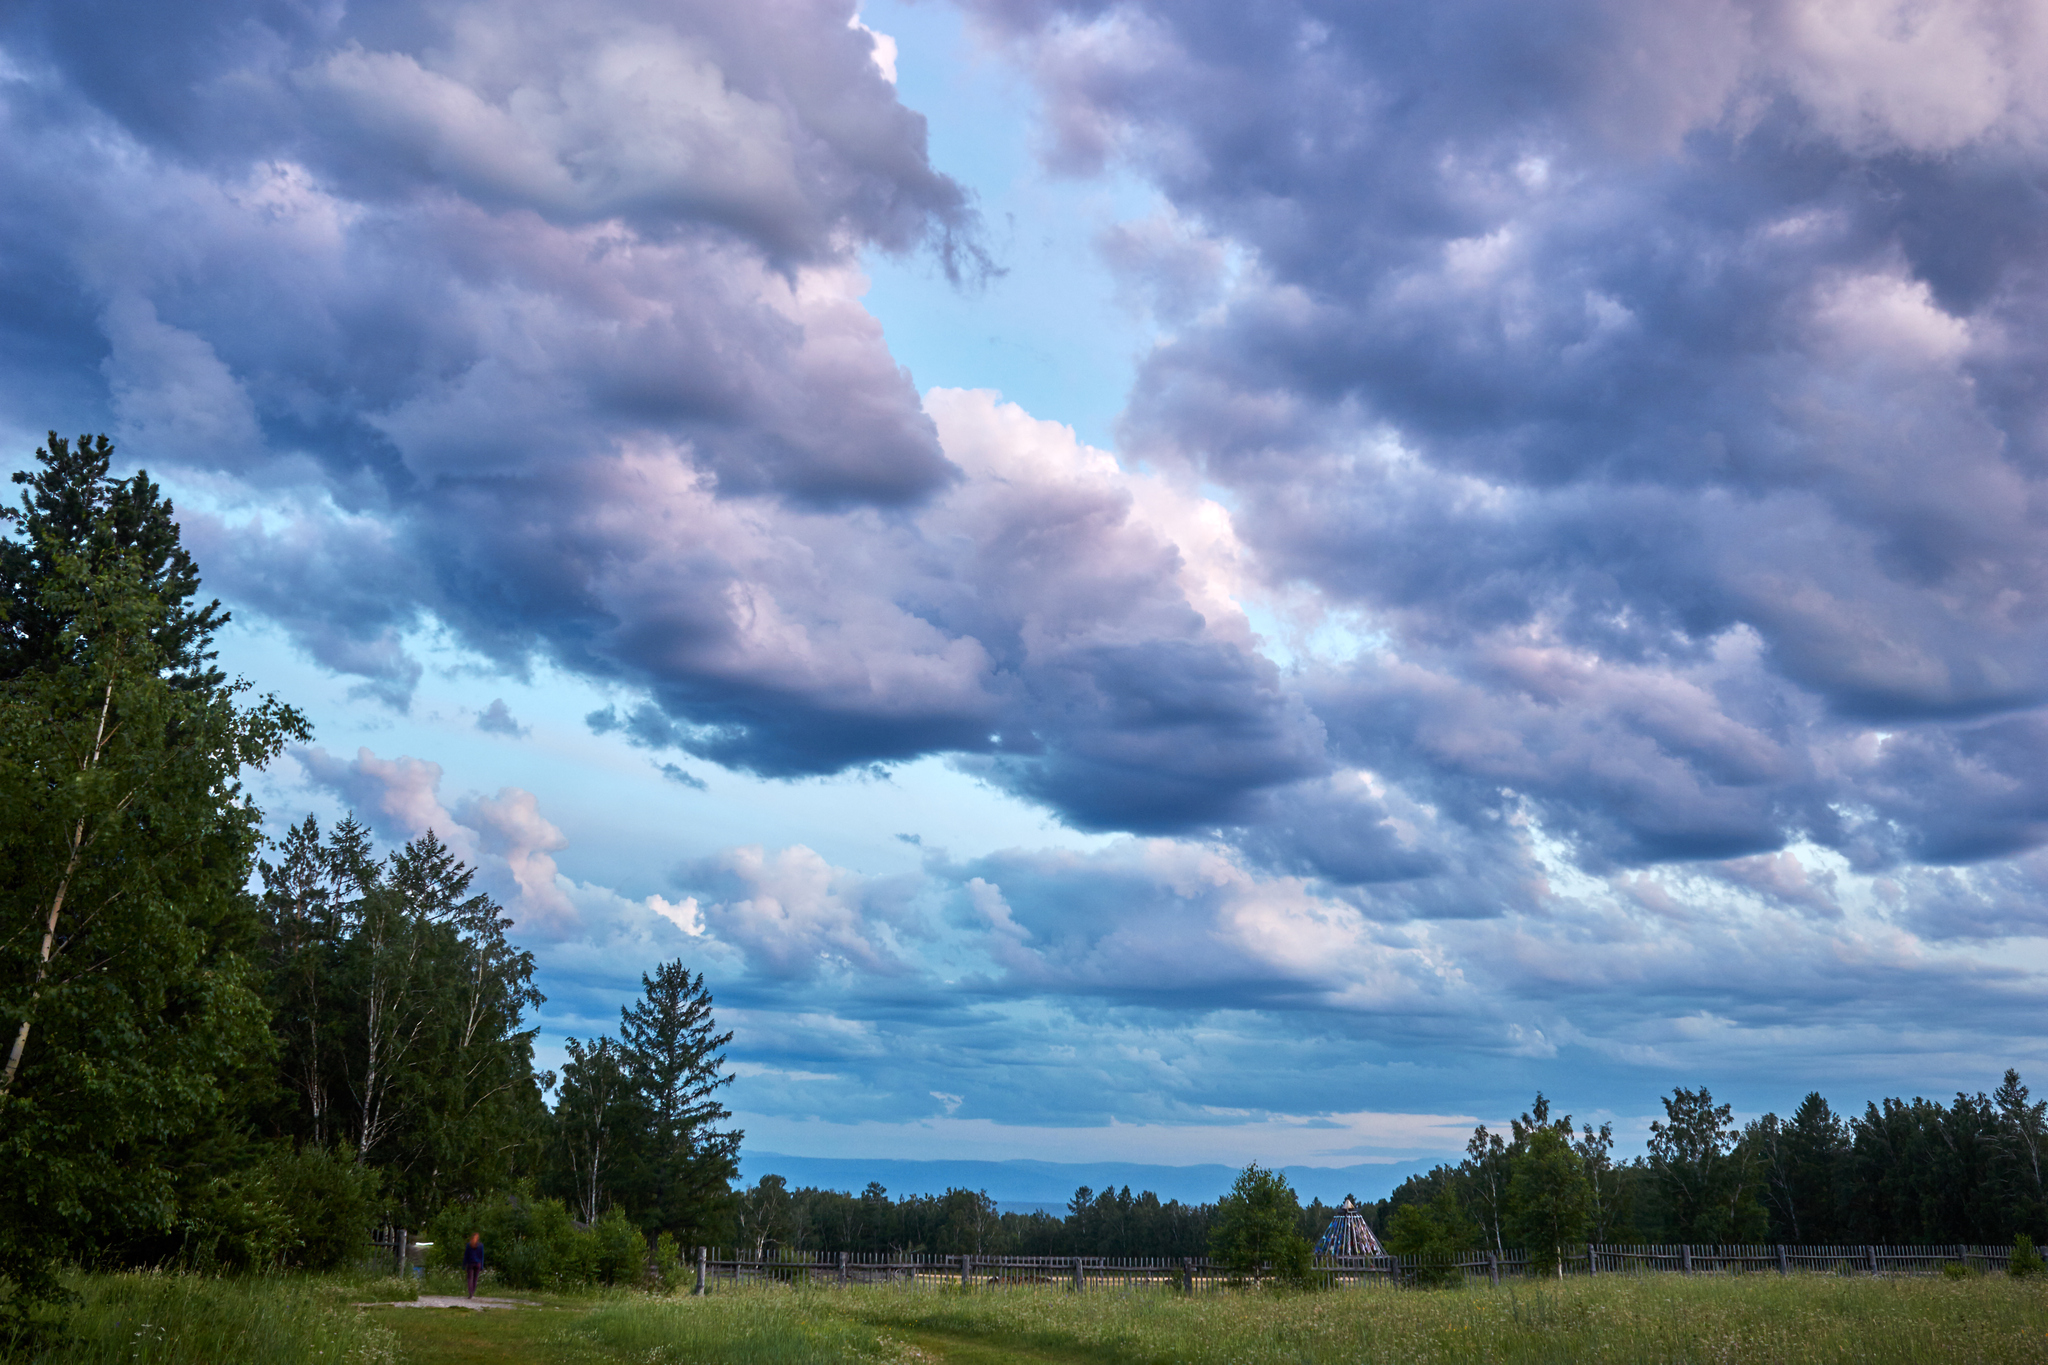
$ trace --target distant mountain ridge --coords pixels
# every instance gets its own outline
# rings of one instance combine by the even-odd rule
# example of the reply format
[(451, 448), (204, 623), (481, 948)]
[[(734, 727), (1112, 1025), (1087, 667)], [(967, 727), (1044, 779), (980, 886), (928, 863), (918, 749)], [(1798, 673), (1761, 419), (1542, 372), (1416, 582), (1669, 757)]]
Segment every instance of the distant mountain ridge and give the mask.
[[(1213, 1203), (1228, 1191), (1240, 1168), (1219, 1164), (1177, 1166), (1119, 1162), (1065, 1163), (1030, 1160), (987, 1161), (907, 1160), (809, 1157), (761, 1151), (741, 1152), (741, 1179), (750, 1186), (768, 1173), (782, 1176), (792, 1188), (808, 1186), (857, 1194), (871, 1182), (880, 1182), (892, 1196), (942, 1193), (949, 1188), (981, 1189), (1005, 1206), (1045, 1206), (1050, 1211), (1063, 1208), (1077, 1187), (1085, 1185), (1098, 1192), (1128, 1185), (1134, 1194), (1150, 1189), (1162, 1199), (1194, 1204)], [(1332, 1205), (1349, 1193), (1364, 1201), (1382, 1198), (1409, 1175), (1435, 1164), (1431, 1158), (1340, 1167), (1287, 1166), (1280, 1168), (1305, 1204), (1316, 1197)]]

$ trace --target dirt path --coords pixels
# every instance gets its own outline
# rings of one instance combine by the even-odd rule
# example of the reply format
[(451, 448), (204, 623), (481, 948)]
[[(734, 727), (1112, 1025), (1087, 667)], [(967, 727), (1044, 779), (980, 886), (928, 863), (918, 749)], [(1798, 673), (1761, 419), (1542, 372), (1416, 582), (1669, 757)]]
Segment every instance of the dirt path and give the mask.
[[(564, 1330), (581, 1314), (576, 1309), (528, 1306), (514, 1301), (498, 1301), (526, 1311), (459, 1311), (472, 1307), (471, 1301), (452, 1297), (446, 1305), (431, 1295), (414, 1304), (366, 1305), (362, 1311), (373, 1313), (398, 1335), (406, 1365), (618, 1365), (618, 1358)], [(902, 1354), (921, 1365), (1092, 1365), (1099, 1357), (996, 1343), (967, 1336), (921, 1329), (882, 1328), (884, 1337), (913, 1349)], [(417, 1308), (448, 1308), (456, 1311), (396, 1311)], [(696, 1365), (721, 1365), (708, 1359)]]
[(1049, 1351), (1042, 1349), (995, 1343), (971, 1337), (920, 1330), (886, 1332), (892, 1339), (906, 1341), (932, 1360), (947, 1365), (1002, 1365), (1006, 1362), (1021, 1362), (1027, 1365), (1091, 1365), (1098, 1357)]
[(365, 1308), (398, 1335), (406, 1365), (560, 1365), (582, 1361), (598, 1362), (607, 1358), (581, 1352), (559, 1341), (562, 1328), (573, 1316), (560, 1310), (527, 1307), (524, 1311), (397, 1311), (414, 1305)]

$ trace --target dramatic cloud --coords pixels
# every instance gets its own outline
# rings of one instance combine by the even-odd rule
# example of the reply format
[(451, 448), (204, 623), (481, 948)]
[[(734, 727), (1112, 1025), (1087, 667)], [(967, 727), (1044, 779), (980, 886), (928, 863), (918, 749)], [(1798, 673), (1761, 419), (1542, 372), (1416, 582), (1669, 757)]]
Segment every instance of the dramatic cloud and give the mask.
[[(1113, 455), (986, 389), (917, 388), (864, 303), (863, 260), (917, 252), (968, 290), (997, 277), (969, 193), (929, 161), (924, 118), (898, 98), (896, 43), (832, 0), (140, 5), (36, 2), (0, 14), (0, 423), (102, 425), (172, 485), (210, 587), (397, 725), (430, 679), (425, 638), (492, 678), (459, 706), (461, 740), (503, 761), (570, 762), (604, 751), (675, 803), (930, 758), (1065, 825), (1066, 847), (921, 849), (916, 875), (881, 875), (736, 801), (715, 838), (681, 827), (635, 871), (574, 878), (576, 795), (459, 776), (421, 759), (300, 753), (307, 778), (397, 840), (435, 829), (543, 943), (555, 1019), (587, 1031), (659, 956), (708, 963), (782, 1119), (1292, 1124), (1325, 1089), (1330, 1113), (1380, 1113), (1369, 1086), (1443, 1114), (1590, 1066), (1603, 1104), (1645, 1071), (1717, 1066), (1760, 1077), (1991, 1074), (1986, 1051), (2027, 1035), (2048, 891), (2048, 201), (2048, 18), (2022, 0), (1450, 3), (960, 0), (984, 40), (1037, 83), (1045, 165), (1156, 190), (1142, 217), (1088, 231), (1152, 333)], [(563, 716), (513, 690), (542, 675), (582, 690)]]
[(1865, 864), (1970, 861), (2034, 846), (2043, 839), (2035, 709), (2048, 694), (2043, 537), (2042, 274), (2048, 24), (2024, 3), (1571, 5), (1070, 4), (975, 3), (1046, 90), (1051, 159), (1084, 171), (1114, 159), (1162, 188), (1175, 214), (1108, 240), (1108, 255), (1178, 326), (1146, 363), (1125, 428), (1131, 452), (1231, 489), (1239, 532), (1269, 584), (1312, 587), (1318, 607), (1349, 609), (1384, 646), (1303, 676), (1337, 753), (1474, 823), (1528, 798), (1589, 865), (1764, 852), (1810, 837)]
[[(118, 5), (18, 10), (0, 33), (10, 57), (2, 174), (50, 211), (5, 222), (16, 354), (67, 368), (89, 355), (106, 382), (103, 410), (132, 454), (210, 490), (188, 531), (221, 591), (285, 625), (312, 657), (402, 709), (421, 676), (403, 638), (429, 621), (511, 670), (543, 658), (641, 694), (591, 724), (765, 774), (808, 774), (947, 751), (975, 755), (992, 778), (1093, 828), (1172, 828), (1230, 816), (1250, 793), (1319, 770), (1320, 728), (1259, 653), (1206, 543), (1230, 541), (1227, 517), (1126, 481), (1113, 460), (979, 398), (943, 398), (928, 413), (860, 302), (859, 250), (935, 250), (950, 268), (978, 268), (965, 194), (926, 163), (923, 120), (897, 102), (879, 40), (832, 4), (563, 7), (535, 2), (506, 6), (359, 6), (302, 16), (216, 6), (139, 19)], [(17, 393), (39, 390), (35, 360), (22, 360)]]

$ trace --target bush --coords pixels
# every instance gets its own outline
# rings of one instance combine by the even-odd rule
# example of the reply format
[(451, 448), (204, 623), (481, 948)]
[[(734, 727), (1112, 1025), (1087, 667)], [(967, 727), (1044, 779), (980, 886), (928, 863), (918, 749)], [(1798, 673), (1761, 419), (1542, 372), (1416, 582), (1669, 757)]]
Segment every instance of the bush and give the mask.
[(2042, 1274), (2048, 1268), (2029, 1235), (2021, 1234), (2016, 1237), (2008, 1265), (2008, 1274), (2016, 1279)]
[(287, 1265), (316, 1272), (351, 1266), (366, 1250), (374, 1224), (380, 1172), (356, 1162), (346, 1145), (332, 1151), (310, 1146), (294, 1152), (281, 1150), (264, 1163), (268, 1181), (293, 1231), (282, 1258)]
[(645, 1238), (620, 1210), (609, 1211), (589, 1229), (578, 1229), (561, 1201), (514, 1194), (446, 1208), (430, 1223), (432, 1265), (460, 1272), (463, 1250), (471, 1233), (481, 1233), (487, 1268), (497, 1282), (509, 1288), (538, 1289), (596, 1282), (633, 1282), (644, 1274), (647, 1256)]
[(162, 1260), (189, 1269), (216, 1272), (241, 1272), (273, 1268), (285, 1262), (298, 1240), (294, 1220), (280, 1198), (266, 1162), (194, 1182), (181, 1191), (174, 1230), (176, 1250)]
[(665, 1291), (672, 1292), (678, 1288), (684, 1274), (680, 1249), (676, 1239), (672, 1233), (662, 1232), (656, 1240), (652, 1258), (654, 1272)]
[(594, 1245), (594, 1265), (596, 1278), (605, 1284), (636, 1283), (645, 1277), (647, 1262), (647, 1245), (644, 1237), (622, 1211), (614, 1207), (601, 1216), (590, 1230)]

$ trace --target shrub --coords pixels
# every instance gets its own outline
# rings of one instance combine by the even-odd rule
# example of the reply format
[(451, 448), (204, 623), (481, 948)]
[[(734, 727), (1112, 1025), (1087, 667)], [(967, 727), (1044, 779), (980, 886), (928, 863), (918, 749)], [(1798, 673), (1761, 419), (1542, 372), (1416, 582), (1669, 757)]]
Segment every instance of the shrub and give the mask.
[(2028, 1234), (2020, 1234), (2016, 1237), (2008, 1265), (2008, 1274), (2015, 1278), (2022, 1278), (2041, 1274), (2048, 1267)]
[(664, 1232), (657, 1237), (652, 1256), (654, 1272), (665, 1291), (673, 1292), (681, 1282), (684, 1272), (680, 1249), (676, 1239), (672, 1233)]
[(644, 1274), (647, 1256), (645, 1239), (627, 1217), (617, 1209), (606, 1212), (590, 1229), (578, 1229), (561, 1201), (511, 1194), (444, 1209), (430, 1224), (431, 1260), (435, 1266), (460, 1271), (463, 1248), (472, 1232), (481, 1234), (488, 1268), (498, 1283), (510, 1288), (535, 1289), (596, 1282), (632, 1282)]
[(620, 1209), (614, 1207), (602, 1215), (590, 1229), (594, 1245), (594, 1269), (596, 1278), (605, 1284), (634, 1283), (644, 1278), (647, 1260), (646, 1239)]
[(348, 1146), (330, 1150), (309, 1146), (294, 1152), (283, 1149), (264, 1163), (268, 1181), (293, 1231), (282, 1258), (286, 1264), (316, 1272), (349, 1266), (362, 1255), (371, 1237), (380, 1178), (378, 1170), (356, 1163)]
[(298, 1242), (293, 1218), (280, 1199), (266, 1162), (223, 1173), (192, 1183), (182, 1190), (174, 1232), (176, 1250), (164, 1260), (192, 1270), (236, 1272), (272, 1268), (285, 1261)]

